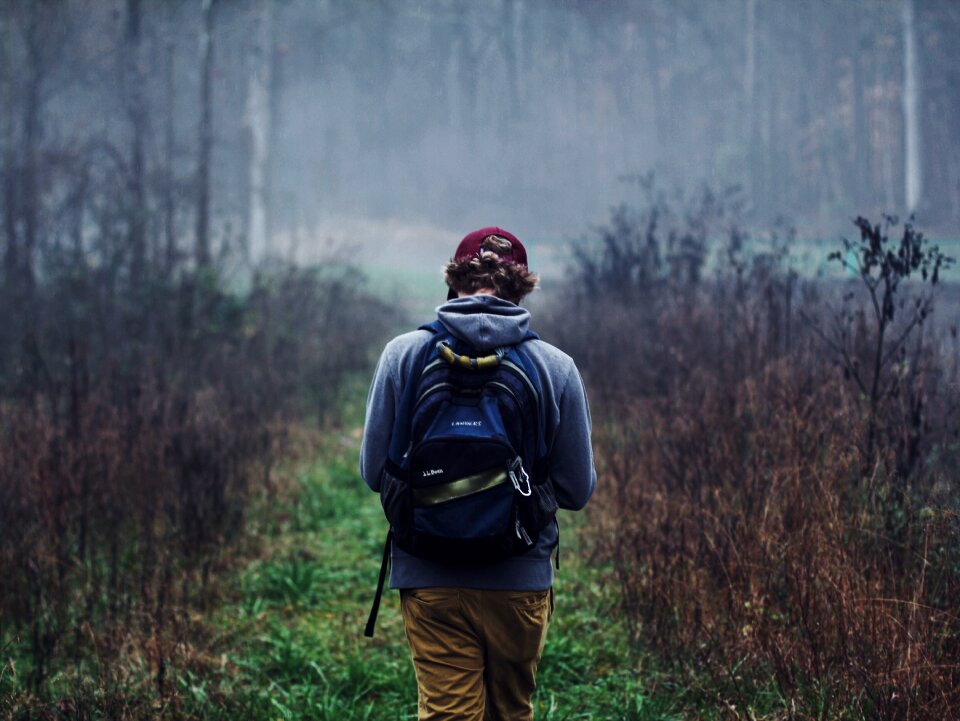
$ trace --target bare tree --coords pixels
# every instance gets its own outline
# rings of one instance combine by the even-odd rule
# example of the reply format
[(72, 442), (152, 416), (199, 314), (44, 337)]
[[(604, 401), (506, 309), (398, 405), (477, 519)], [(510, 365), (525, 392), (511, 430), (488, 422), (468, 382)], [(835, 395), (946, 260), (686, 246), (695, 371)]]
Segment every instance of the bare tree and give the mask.
[(213, 140), (212, 119), (213, 41), (214, 15), (216, 0), (201, 0), (202, 24), (200, 38), (201, 95), (201, 116), (199, 128), (199, 139), (197, 177), (196, 252), (196, 262), (198, 267), (209, 267), (211, 260), (211, 254), (209, 233), (211, 160)]
[(21, 215), (23, 230), (23, 255), (20, 270), (28, 288), (32, 288), (35, 278), (34, 257), (37, 243), (40, 201), (37, 176), (42, 129), (41, 124), (41, 88), (44, 82), (46, 70), (41, 27), (43, 6), (39, 3), (30, 3), (24, 36), (27, 59), (27, 75), (23, 111), (23, 153), (20, 174), (21, 196)]
[(249, 76), (245, 120), (249, 136), (248, 196), (246, 226), (246, 252), (248, 260), (258, 262), (267, 250), (268, 209), (267, 204), (268, 192), (269, 142), (271, 135), (271, 108), (270, 95), (273, 57), (272, 46), (273, 3), (257, 4), (253, 11), (254, 30), (252, 34), (251, 57), (252, 68)]
[(164, 72), (165, 99), (164, 140), (163, 150), (164, 158), (163, 217), (164, 248), (162, 267), (164, 275), (169, 276), (172, 272), (177, 259), (177, 246), (175, 220), (176, 216), (176, 204), (174, 194), (174, 173), (176, 128), (175, 123), (176, 94), (175, 89), (175, 66), (176, 48), (174, 40), (175, 23), (173, 9), (169, 5), (167, 9)]
[(911, 213), (916, 210), (923, 192), (922, 181), (920, 119), (920, 104), (919, 77), (914, 0), (903, 0), (902, 11), (903, 30), (904, 66), (903, 108), (905, 129), (905, 199), (907, 211)]
[(16, 213), (18, 198), (17, 200), (15, 118), (16, 102), (14, 96), (14, 84), (13, 69), (15, 64), (10, 49), (11, 24), (7, 16), (0, 16), (0, 39), (0, 62), (2, 62), (2, 96), (7, 99), (2, 110), (3, 156), (2, 178), (3, 188), (3, 227), (6, 243), (3, 262), (6, 282), (11, 282), (16, 278), (19, 261)]
[(131, 198), (131, 206), (128, 234), (128, 243), (132, 254), (131, 281), (134, 288), (139, 288), (143, 279), (146, 254), (145, 242), (146, 216), (144, 178), (144, 128), (146, 121), (142, 51), (142, 17), (140, 0), (127, 0), (124, 77), (127, 112), (131, 128), (130, 167), (128, 184)]

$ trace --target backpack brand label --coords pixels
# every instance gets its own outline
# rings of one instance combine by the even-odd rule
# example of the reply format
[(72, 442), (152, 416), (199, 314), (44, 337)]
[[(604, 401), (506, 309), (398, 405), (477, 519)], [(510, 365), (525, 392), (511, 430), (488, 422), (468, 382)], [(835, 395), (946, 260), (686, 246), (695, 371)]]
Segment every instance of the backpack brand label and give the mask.
[(451, 427), (481, 427), (484, 422), (480, 420), (470, 421), (465, 421), (461, 420), (459, 421), (451, 421)]

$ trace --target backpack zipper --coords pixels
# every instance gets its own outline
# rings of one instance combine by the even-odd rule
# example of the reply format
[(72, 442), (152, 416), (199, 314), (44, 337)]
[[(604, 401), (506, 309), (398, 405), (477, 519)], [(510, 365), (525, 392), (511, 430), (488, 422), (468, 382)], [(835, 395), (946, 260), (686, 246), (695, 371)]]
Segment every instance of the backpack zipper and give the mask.
[(501, 365), (511, 370), (524, 381), (537, 401), (538, 405), (540, 400), (538, 391), (529, 377), (523, 369), (513, 362), (507, 359), (502, 359)]
[(527, 546), (533, 545), (532, 541), (527, 533), (520, 523), (519, 517), (515, 522), (515, 529), (517, 537), (525, 542)]
[(432, 361), (426, 365), (420, 375), (421, 380), (430, 370), (439, 365), (445, 365), (446, 363), (443, 359), (437, 358)]
[(495, 386), (504, 390), (513, 398), (516, 403), (519, 408), (520, 406), (520, 400), (514, 391), (514, 390), (504, 383), (497, 381), (490, 381), (485, 385)]
[(542, 427), (541, 410), (540, 395), (532, 381), (523, 369), (514, 362), (505, 358), (501, 360), (501, 365), (511, 371), (522, 380), (526, 384), (533, 396), (535, 401), (535, 411), (537, 423), (538, 435)]
[(414, 405), (414, 410), (416, 410), (427, 396), (437, 391), (447, 388), (455, 388), (454, 384), (450, 382), (442, 382), (433, 385), (424, 390), (417, 399)]

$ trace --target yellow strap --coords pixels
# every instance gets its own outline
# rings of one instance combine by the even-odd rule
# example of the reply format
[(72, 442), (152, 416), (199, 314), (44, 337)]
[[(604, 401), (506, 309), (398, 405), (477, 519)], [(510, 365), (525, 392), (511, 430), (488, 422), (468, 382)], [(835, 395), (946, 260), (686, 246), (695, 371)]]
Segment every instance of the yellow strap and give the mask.
[(473, 358), (455, 353), (450, 346), (441, 341), (437, 344), (439, 356), (452, 365), (458, 365), (464, 368), (476, 370), (480, 370), (498, 366), (501, 358), (495, 354), (481, 357)]
[(505, 483), (509, 480), (506, 471), (498, 469), (494, 469), (459, 479), (445, 484), (423, 488), (413, 488), (414, 503), (419, 506), (428, 506), (435, 505), (478, 493)]

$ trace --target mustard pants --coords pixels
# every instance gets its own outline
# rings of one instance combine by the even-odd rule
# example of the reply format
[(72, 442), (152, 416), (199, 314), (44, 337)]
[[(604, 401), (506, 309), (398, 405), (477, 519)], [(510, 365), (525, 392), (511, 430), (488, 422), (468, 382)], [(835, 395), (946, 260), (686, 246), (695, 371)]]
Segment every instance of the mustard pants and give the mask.
[(528, 592), (496, 591), (456, 588), (427, 588), (401, 591), (401, 607), (418, 683), (418, 720), (423, 721), (530, 721), (534, 718), (531, 698), (536, 686), (535, 678), (554, 604), (553, 590)]

